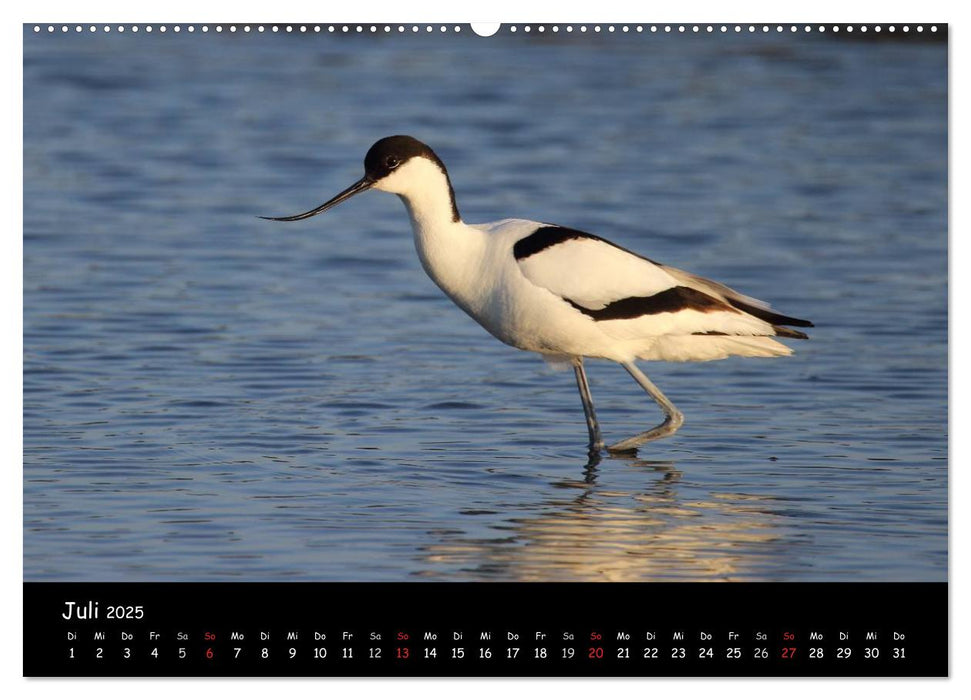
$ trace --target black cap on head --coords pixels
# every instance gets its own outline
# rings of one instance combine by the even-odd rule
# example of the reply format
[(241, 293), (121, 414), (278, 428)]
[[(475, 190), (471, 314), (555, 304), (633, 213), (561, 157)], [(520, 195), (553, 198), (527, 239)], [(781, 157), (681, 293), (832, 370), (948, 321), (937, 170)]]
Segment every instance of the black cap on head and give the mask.
[(396, 135), (383, 138), (372, 145), (365, 157), (364, 162), (366, 175), (373, 181), (379, 180), (410, 159), (416, 157), (423, 157), (438, 165), (442, 171), (446, 172), (444, 165), (435, 153), (425, 144), (410, 136), (404, 135)]
[(365, 179), (373, 183), (382, 179), (409, 160), (418, 157), (424, 158), (435, 164), (446, 177), (451, 203), (453, 221), (459, 222), (460, 218), (455, 201), (454, 192), (445, 165), (429, 146), (414, 138), (406, 135), (396, 135), (383, 138), (374, 143), (367, 153), (364, 160), (365, 172)]

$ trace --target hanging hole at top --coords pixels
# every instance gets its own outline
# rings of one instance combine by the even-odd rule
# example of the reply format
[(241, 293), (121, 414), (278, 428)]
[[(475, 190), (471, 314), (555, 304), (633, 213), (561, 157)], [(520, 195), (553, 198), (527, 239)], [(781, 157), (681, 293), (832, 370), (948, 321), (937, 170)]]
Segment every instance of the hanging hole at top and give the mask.
[(472, 23), (471, 28), (475, 34), (481, 37), (488, 37), (492, 36), (498, 32), (501, 26), (501, 23)]

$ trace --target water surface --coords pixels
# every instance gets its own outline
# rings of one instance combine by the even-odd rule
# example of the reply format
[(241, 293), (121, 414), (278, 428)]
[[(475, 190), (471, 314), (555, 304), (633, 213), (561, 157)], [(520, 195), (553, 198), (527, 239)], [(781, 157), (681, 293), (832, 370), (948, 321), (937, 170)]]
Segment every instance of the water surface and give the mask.
[[(333, 36), (41, 33), (24, 35), (24, 575), (27, 580), (946, 580), (947, 559), (947, 109), (945, 44), (844, 42), (811, 36), (471, 36)], [(681, 432), (630, 457), (587, 465), (585, 424), (572, 376), (495, 341), (448, 301), (420, 271), (403, 207), (395, 198), (372, 192), (306, 223), (279, 224), (255, 218), (307, 211), (361, 177), (363, 155), (374, 139), (407, 132), (429, 142), (448, 164), (464, 218), (472, 223), (517, 215), (589, 230), (660, 261), (713, 277), (818, 325), (792, 358), (675, 365), (643, 363), (644, 369), (687, 416)], [(624, 438), (661, 420), (658, 410), (622, 369), (609, 363), (588, 364), (592, 387), (607, 440)]]

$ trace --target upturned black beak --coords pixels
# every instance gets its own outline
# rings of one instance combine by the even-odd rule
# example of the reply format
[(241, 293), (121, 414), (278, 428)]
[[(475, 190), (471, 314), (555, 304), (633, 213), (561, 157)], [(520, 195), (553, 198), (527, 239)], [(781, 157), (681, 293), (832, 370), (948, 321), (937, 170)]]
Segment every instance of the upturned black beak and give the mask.
[(314, 209), (297, 215), (281, 217), (258, 217), (264, 219), (278, 221), (297, 221), (312, 217), (325, 211), (354, 196), (371, 188), (373, 184), (372, 180), (366, 176), (361, 179), (325, 203)]

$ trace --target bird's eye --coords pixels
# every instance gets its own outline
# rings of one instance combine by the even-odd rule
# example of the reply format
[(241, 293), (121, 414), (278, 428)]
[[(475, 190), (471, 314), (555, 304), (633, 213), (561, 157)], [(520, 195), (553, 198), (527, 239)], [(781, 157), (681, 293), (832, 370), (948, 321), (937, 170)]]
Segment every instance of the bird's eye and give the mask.
[(390, 169), (394, 169), (400, 165), (400, 161), (397, 157), (393, 156), (388, 156), (385, 162), (386, 166)]

